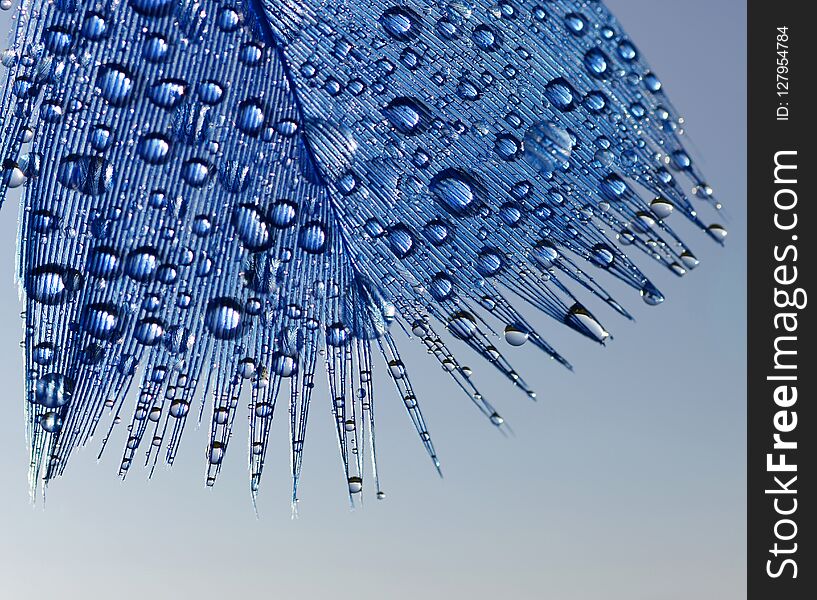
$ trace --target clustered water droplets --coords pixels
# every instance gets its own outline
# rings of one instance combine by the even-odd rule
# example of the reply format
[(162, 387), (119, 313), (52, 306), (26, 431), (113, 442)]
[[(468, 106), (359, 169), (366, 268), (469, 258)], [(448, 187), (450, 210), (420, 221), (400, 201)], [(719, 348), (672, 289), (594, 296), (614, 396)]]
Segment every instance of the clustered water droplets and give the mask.
[(587, 306), (595, 303), (629, 319), (629, 312), (595, 279), (619, 278), (649, 305), (661, 304), (665, 297), (632, 260), (635, 249), (680, 277), (699, 263), (669, 223), (683, 217), (721, 243), (727, 232), (721, 225), (701, 222), (699, 204), (720, 207), (682, 143), (681, 123), (658, 78), (603, 3), (568, 0), (422, 0), (331, 3), (307, 0), (226, 3), (213, 0), (132, 0), (104, 6), (81, 0), (35, 0), (18, 11), (13, 44), (0, 55), (6, 74), (0, 117), (0, 192), (23, 186), (19, 279), (25, 292), (26, 398), (34, 483), (62, 475), (72, 450), (100, 431), (104, 448), (117, 436), (125, 439), (119, 472), (124, 477), (135, 462), (173, 464), (188, 416), (210, 420), (206, 483), (213, 485), (225, 460), (237, 414), (249, 421), (251, 490), (258, 492), (276, 405), (289, 415), (294, 501), (297, 493), (316, 372), (326, 371), (331, 405), (350, 499), (358, 498), (369, 485), (383, 499), (376, 463), (373, 372), (381, 362), (435, 467), (441, 466), (398, 342), (403, 330), (418, 341), (495, 428), (506, 422), (476, 385), (481, 375), (456, 349), (463, 345), (532, 399), (536, 395), (506, 357), (509, 347), (536, 348), (561, 365), (570, 366), (518, 310), (519, 299), (594, 341), (605, 344), (611, 334)]

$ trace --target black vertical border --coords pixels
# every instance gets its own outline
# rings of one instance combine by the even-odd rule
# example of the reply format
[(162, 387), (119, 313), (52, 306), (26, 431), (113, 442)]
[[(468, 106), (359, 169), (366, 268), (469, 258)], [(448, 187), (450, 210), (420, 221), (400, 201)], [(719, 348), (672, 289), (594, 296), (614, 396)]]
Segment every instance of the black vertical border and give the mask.
[[(814, 329), (810, 305), (801, 310), (778, 308), (775, 304), (775, 289), (816, 291), (811, 282), (817, 269), (815, 249), (817, 234), (813, 205), (817, 200), (812, 182), (817, 175), (814, 147), (817, 142), (817, 51), (817, 36), (813, 25), (812, 2), (749, 0), (748, 5), (748, 330), (748, 436), (747, 460), (748, 500), (747, 580), (749, 600), (796, 600), (817, 597), (814, 522), (815, 501), (812, 463), (815, 455), (814, 394)], [(779, 451), (774, 449), (775, 415), (783, 409), (775, 403), (774, 391), (782, 382), (768, 380), (768, 376), (797, 374), (797, 382), (784, 382), (797, 388), (797, 402), (786, 410), (798, 413), (795, 431), (781, 434), (784, 439), (797, 442), (797, 449), (786, 452), (786, 461), (797, 465), (797, 472), (768, 472), (767, 455), (771, 453), (779, 463)], [(796, 334), (796, 370), (774, 370), (775, 337)], [(775, 184), (775, 154), (780, 151), (796, 151), (797, 184)], [(787, 27), (788, 95), (778, 95), (778, 27)], [(775, 207), (775, 192), (788, 187), (797, 193), (797, 205), (787, 212)], [(798, 281), (788, 287), (775, 282), (775, 268), (785, 263), (798, 269)], [(775, 314), (797, 311), (797, 333), (775, 329)], [(798, 533), (790, 540), (776, 539), (775, 524), (788, 517), (796, 523)], [(793, 214), (797, 213), (798, 226), (785, 232), (775, 226), (775, 212), (784, 224), (790, 223)], [(781, 493), (775, 475), (786, 484), (795, 474), (798, 478), (789, 488), (798, 490), (796, 494)], [(797, 563), (797, 578), (790, 563), (776, 579), (768, 572), (777, 573), (784, 559), (791, 558)], [(788, 245), (797, 246), (797, 262), (792, 251), (783, 262), (776, 260)], [(781, 510), (789, 510), (797, 498), (797, 510), (787, 517), (775, 512), (775, 498)], [(778, 532), (787, 538), (794, 528), (786, 521), (778, 526)], [(779, 120), (777, 110), (784, 105), (789, 111), (788, 120)], [(773, 553), (776, 542), (779, 548), (791, 550), (796, 542), (796, 553)], [(793, 418), (791, 414), (779, 418), (784, 425)], [(786, 192), (787, 203), (793, 196)]]

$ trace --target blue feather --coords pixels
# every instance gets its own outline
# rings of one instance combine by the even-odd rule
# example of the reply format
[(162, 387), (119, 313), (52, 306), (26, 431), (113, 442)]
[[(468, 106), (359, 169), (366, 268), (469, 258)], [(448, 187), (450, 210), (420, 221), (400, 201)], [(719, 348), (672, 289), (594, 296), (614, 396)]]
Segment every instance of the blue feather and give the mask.
[[(536, 396), (497, 347), (497, 326), (510, 346), (532, 345), (562, 365), (570, 365), (517, 309), (521, 300), (595, 341), (605, 343), (610, 333), (584, 303), (594, 296), (628, 319), (630, 314), (594, 277), (601, 271), (621, 280), (652, 306), (664, 298), (632, 259), (636, 250), (681, 276), (698, 262), (668, 223), (677, 212), (721, 243), (727, 230), (701, 222), (695, 202), (720, 207), (681, 142), (678, 118), (657, 77), (602, 2), (509, 0), (395, 1), (246, 0), (235, 5), (213, 0), (32, 0), (17, 12), (13, 45), (1, 56), (7, 71), (0, 115), (2, 174), (0, 192), (23, 185), (18, 276), (25, 294), (26, 401), (34, 486), (63, 473), (71, 451), (103, 427), (103, 449), (115, 426), (129, 430), (119, 473), (125, 477), (142, 448), (150, 469), (161, 459), (172, 464), (189, 415), (210, 411), (207, 484), (213, 485), (221, 468), (243, 388), (250, 387), (250, 470), (253, 495), (259, 488), (273, 415), (280, 400), (289, 406), (294, 501), (297, 491), (315, 372), (324, 361), (349, 495), (362, 492), (365, 454), (371, 454), (373, 489), (382, 497), (376, 469), (373, 370), (379, 353), (428, 454), (439, 469), (439, 461), (398, 347), (399, 328), (419, 340), (492, 424), (505, 428), (503, 419), (479, 390), (453, 349), (463, 342), (530, 398)], [(137, 406), (129, 412), (124, 399), (137, 378)]]

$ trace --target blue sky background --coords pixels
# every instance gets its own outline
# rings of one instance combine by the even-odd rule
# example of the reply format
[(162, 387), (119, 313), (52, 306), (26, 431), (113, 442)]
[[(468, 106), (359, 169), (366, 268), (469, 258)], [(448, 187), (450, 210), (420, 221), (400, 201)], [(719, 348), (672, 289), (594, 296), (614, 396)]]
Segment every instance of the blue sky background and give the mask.
[(0, 378), (4, 388), (0, 426), (0, 594), (4, 598), (187, 598), (244, 597), (306, 599), (492, 598), (582, 600), (731, 600), (745, 597), (746, 190), (745, 185), (745, 3), (735, 0), (611, 0), (607, 1), (652, 64), (686, 121), (694, 153), (726, 208), (730, 233), (726, 250), (681, 227), (703, 264), (683, 280), (647, 268), (668, 298), (662, 306), (649, 310), (636, 297), (620, 294), (636, 311), (637, 323), (606, 317), (615, 339), (603, 350), (556, 324), (536, 321), (577, 369), (571, 374), (526, 348), (510, 352), (520, 371), (539, 392), (539, 402), (532, 403), (486, 373), (482, 385), (516, 432), (512, 439), (499, 436), (412, 343), (404, 357), (410, 368), (425, 369), (415, 384), (444, 466), (445, 479), (440, 480), (427, 460), (399, 401), (382, 393), (378, 411), (380, 464), (386, 501), (368, 500), (362, 509), (349, 511), (328, 403), (318, 389), (308, 435), (299, 519), (290, 518), (286, 421), (278, 421), (257, 518), (251, 507), (244, 453), (229, 452), (217, 487), (204, 489), (205, 430), (189, 430), (173, 471), (159, 470), (151, 482), (137, 469), (124, 484), (116, 478), (117, 452), (96, 463), (97, 444), (75, 454), (66, 477), (51, 485), (45, 506), (29, 504), (22, 382), (22, 308), (13, 279), (16, 226), (15, 197), (0, 211)]

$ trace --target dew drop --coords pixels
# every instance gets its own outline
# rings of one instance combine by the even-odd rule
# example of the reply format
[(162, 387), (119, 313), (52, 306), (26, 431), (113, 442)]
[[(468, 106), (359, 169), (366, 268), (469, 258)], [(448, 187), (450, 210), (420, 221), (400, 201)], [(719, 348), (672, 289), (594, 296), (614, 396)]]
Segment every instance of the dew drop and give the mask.
[(121, 65), (116, 63), (108, 63), (101, 66), (97, 76), (96, 85), (100, 88), (100, 92), (103, 98), (109, 102), (112, 106), (119, 107), (123, 106), (129, 101), (132, 96), (134, 85), (134, 80), (133, 76), (128, 69)]
[(419, 33), (421, 26), (421, 18), (417, 13), (410, 9), (403, 7), (392, 7), (383, 12), (379, 19), (379, 23), (387, 34), (394, 39), (400, 41), (406, 41), (416, 37)]
[(235, 299), (224, 297), (220, 297), (212, 300), (208, 303), (205, 313), (205, 324), (214, 337), (218, 339), (233, 339), (240, 336), (243, 332), (243, 319), (241, 306)]
[(48, 373), (38, 379), (35, 386), (35, 402), (38, 404), (47, 408), (58, 408), (66, 405), (70, 402), (74, 388), (74, 381), (66, 376), (56, 373)]
[(524, 155), (527, 162), (540, 172), (547, 175), (559, 168), (565, 168), (569, 166), (569, 161), (575, 142), (571, 135), (564, 129), (555, 123), (542, 121), (533, 125), (525, 132), (524, 143)]
[(504, 336), (505, 340), (509, 345), (517, 347), (525, 344), (529, 338), (529, 331), (523, 327), (518, 325), (507, 325), (504, 330)]

